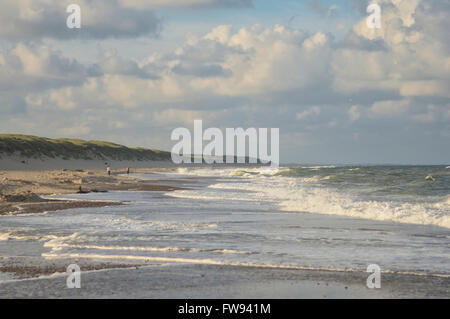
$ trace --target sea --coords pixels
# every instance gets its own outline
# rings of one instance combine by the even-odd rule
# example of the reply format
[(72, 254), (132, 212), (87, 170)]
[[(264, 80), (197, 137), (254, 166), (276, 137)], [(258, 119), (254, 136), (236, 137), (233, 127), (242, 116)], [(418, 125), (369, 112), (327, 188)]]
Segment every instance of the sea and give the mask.
[(351, 271), (365, 271), (369, 265), (378, 265), (382, 272), (402, 273), (450, 278), (450, 166), (340, 166), (288, 165), (275, 168), (265, 166), (183, 167), (130, 175), (134, 178), (162, 185), (180, 186), (179, 190), (167, 192), (121, 191), (97, 193), (50, 196), (54, 198), (80, 200), (122, 201), (126, 205), (96, 208), (84, 208), (35, 214), (0, 217), (0, 256), (11, 257), (53, 259), (57, 258), (112, 261), (231, 265), (254, 267)]

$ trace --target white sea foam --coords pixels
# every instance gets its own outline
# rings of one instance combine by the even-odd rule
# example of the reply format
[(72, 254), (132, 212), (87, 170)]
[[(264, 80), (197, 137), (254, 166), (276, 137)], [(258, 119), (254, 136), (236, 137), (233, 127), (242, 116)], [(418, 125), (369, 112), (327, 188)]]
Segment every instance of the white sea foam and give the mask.
[(187, 190), (189, 191), (181, 191), (169, 194), (171, 197), (180, 198), (196, 199), (205, 200), (220, 200), (243, 201), (259, 201), (259, 199), (257, 198), (253, 198), (250, 196), (241, 196), (243, 197), (235, 196), (231, 196), (224, 194), (216, 193), (208, 192), (210, 193), (204, 192), (200, 193), (193, 191)]
[(5, 232), (7, 233), (0, 233), (0, 241), (5, 241), (9, 240), (10, 236), (11, 233), (9, 232)]
[(213, 177), (230, 177), (241, 176), (248, 177), (260, 175), (267, 176), (272, 176), (280, 173), (289, 170), (289, 168), (283, 167), (276, 168), (274, 167), (263, 166), (259, 167), (244, 167), (222, 168), (178, 168), (175, 174), (186, 175), (190, 176)]
[(397, 222), (416, 224), (427, 224), (450, 228), (450, 216), (445, 214), (444, 211), (448, 211), (449, 205), (448, 200), (436, 203), (400, 203), (388, 201), (373, 201), (355, 200), (330, 190), (317, 188), (319, 189), (302, 189), (291, 192), (289, 198), (279, 203), (283, 210), (288, 211), (296, 211), (314, 213), (331, 214), (378, 220), (387, 220)]
[(128, 251), (140, 251), (163, 252), (194, 252), (199, 253), (204, 252), (208, 253), (229, 254), (251, 254), (247, 251), (241, 251), (229, 249), (205, 249), (195, 248), (173, 247), (163, 247), (141, 246), (114, 246), (94, 245), (72, 244), (59, 241), (50, 241), (44, 244), (44, 247), (52, 248), (52, 251), (59, 251), (65, 248), (89, 249), (98, 250), (105, 250)]
[(23, 232), (11, 231), (13, 232), (0, 233), (0, 241), (14, 240), (31, 241), (45, 241), (52, 240), (58, 238), (57, 236), (51, 235), (32, 235), (21, 233)]
[[(46, 253), (41, 255), (48, 259), (71, 258), (105, 259), (114, 260), (132, 260), (152, 262), (177, 263), (204, 264), (208, 265), (233, 266), (259, 268), (272, 268), (281, 269), (304, 270), (329, 271), (352, 272), (366, 272), (366, 268), (365, 270), (349, 268), (315, 267), (295, 265), (283, 264), (256, 263), (246, 262), (219, 261), (211, 259), (198, 259), (188, 258), (166, 257), (154, 257), (130, 255), (113, 255), (93, 254), (71, 253), (62, 254)], [(450, 278), (449, 274), (413, 272), (392, 271), (388, 270), (382, 272), (387, 273), (391, 273), (424, 276), (432, 276), (446, 278)]]
[[(216, 200), (262, 201), (276, 203), (281, 210), (288, 211), (339, 215), (359, 218), (415, 224), (434, 225), (450, 229), (450, 195), (438, 202), (407, 202), (386, 200), (380, 201), (359, 199), (348, 193), (324, 187), (316, 187), (315, 183), (321, 180), (332, 179), (333, 175), (322, 177), (317, 176), (301, 178), (286, 177), (282, 176), (262, 174), (264, 170), (256, 168), (250, 171), (258, 173), (250, 176), (243, 175), (234, 177), (234, 182), (218, 183), (211, 185), (205, 190), (197, 190), (177, 191), (166, 194), (170, 196), (195, 199)], [(237, 171), (236, 169), (208, 169), (208, 174), (212, 175), (215, 171), (218, 176), (229, 176)], [(195, 174), (197, 170), (191, 170), (189, 174)], [(203, 170), (199, 170), (200, 174), (204, 174)], [(323, 167), (308, 167), (314, 169)]]
[(57, 251), (62, 249), (68, 240), (69, 241), (74, 240), (80, 235), (77, 232), (67, 236), (55, 236), (45, 243), (44, 242), (44, 247), (48, 247), (52, 248), (52, 251)]
[(145, 220), (124, 217), (124, 216), (117, 217), (113, 216), (108, 216), (101, 218), (97, 218), (91, 219), (90, 224), (92, 226), (98, 227), (99, 229), (122, 230), (138, 231), (157, 230), (184, 231), (192, 231), (216, 228), (218, 224), (212, 223), (197, 222), (159, 221)]

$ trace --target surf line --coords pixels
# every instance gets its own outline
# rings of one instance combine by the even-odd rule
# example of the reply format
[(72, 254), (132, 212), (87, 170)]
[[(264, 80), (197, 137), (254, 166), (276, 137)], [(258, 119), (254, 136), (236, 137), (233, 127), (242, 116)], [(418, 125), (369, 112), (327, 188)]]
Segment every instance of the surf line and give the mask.
[[(193, 264), (202, 264), (224, 266), (228, 266), (254, 268), (264, 268), (281, 269), (298, 270), (321, 271), (354, 273), (365, 272), (365, 270), (346, 268), (318, 267), (294, 265), (271, 264), (244, 262), (232, 262), (218, 261), (210, 259), (196, 259), (188, 258), (166, 257), (156, 257), (132, 255), (108, 255), (96, 254), (74, 253), (60, 253), (50, 252), (41, 254), (42, 257), (50, 260), (53, 259), (76, 258), (101, 259), (109, 259), (138, 260), (146, 262), (182, 263)], [(430, 273), (413, 272), (405, 271), (384, 270), (382, 273), (386, 273), (404, 275), (423, 276), (427, 276), (445, 278), (450, 278), (450, 274)]]

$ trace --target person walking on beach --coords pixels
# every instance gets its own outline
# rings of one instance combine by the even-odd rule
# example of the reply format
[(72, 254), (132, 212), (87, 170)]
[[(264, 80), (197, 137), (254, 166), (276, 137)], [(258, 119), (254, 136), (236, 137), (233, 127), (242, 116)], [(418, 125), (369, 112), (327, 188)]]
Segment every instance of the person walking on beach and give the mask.
[(130, 172), (130, 167), (127, 167), (127, 176)]
[(107, 165), (106, 171), (107, 169), (107, 173), (110, 177), (111, 173), (111, 170), (109, 165)]

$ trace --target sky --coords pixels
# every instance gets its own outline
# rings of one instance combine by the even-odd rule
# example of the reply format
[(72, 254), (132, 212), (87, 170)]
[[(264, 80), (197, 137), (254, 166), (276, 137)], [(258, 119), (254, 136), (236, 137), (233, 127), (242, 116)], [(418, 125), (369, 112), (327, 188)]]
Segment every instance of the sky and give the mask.
[[(448, 32), (450, 0), (272, 0), (0, 0), (0, 133), (30, 134), (40, 136), (106, 140), (126, 145), (170, 150), (176, 142), (170, 140), (171, 131), (179, 126), (193, 130), (194, 119), (203, 119), (203, 128), (280, 128), (280, 159), (282, 163), (391, 164), (450, 164), (450, 39)], [(73, 2), (81, 6), (81, 29), (68, 29), (66, 7)], [(367, 28), (367, 7), (372, 2), (381, 6), (381, 29)]]

